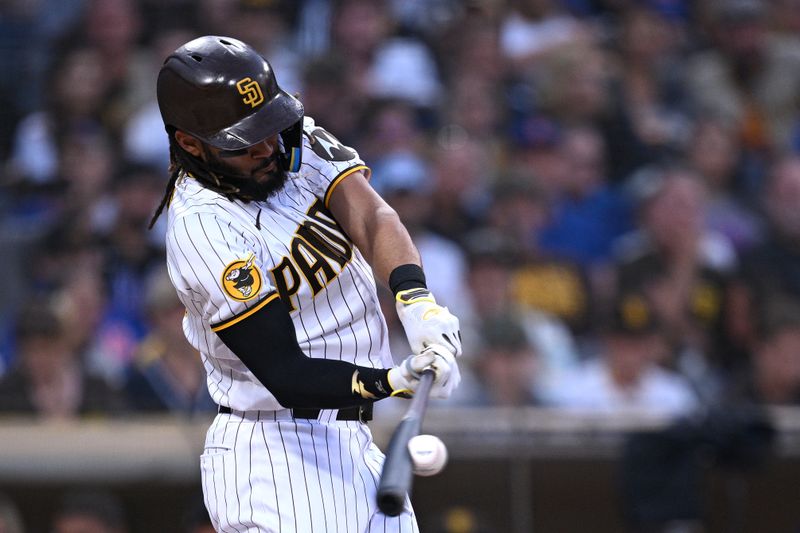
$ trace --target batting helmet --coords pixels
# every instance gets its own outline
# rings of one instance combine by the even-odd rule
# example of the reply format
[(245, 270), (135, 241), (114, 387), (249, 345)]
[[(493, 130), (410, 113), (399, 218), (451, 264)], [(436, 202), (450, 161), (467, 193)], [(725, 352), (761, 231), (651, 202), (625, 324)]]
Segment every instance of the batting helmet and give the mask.
[(303, 105), (299, 100), (280, 89), (270, 64), (250, 46), (234, 38), (215, 36), (204, 36), (186, 43), (167, 57), (159, 73), (157, 84), (157, 100), (165, 126), (182, 130), (219, 149), (236, 150), (246, 148), (276, 134), (280, 134), (284, 152), (281, 158), (284, 169), (291, 172), (299, 170), (301, 161)]

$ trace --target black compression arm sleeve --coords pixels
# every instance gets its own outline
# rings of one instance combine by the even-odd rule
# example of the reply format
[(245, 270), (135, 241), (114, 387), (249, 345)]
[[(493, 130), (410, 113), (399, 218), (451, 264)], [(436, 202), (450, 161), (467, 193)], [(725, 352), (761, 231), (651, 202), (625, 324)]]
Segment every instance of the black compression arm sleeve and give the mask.
[(279, 298), (275, 298), (255, 313), (222, 329), (216, 330), (218, 335), (256, 377), (276, 398), (281, 405), (287, 408), (343, 408), (366, 403), (388, 396), (391, 392), (387, 376), (389, 370), (364, 367), (341, 361), (306, 357), (297, 342), (294, 326), (287, 307)]

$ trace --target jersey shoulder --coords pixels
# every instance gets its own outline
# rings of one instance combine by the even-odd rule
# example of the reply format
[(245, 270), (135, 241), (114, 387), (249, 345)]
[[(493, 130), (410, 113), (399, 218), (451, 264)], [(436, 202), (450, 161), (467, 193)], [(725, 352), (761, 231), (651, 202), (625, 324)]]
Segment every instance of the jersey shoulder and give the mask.
[(257, 238), (251, 228), (256, 222), (256, 215), (246, 208), (239, 202), (230, 200), (220, 193), (205, 187), (196, 180), (188, 176), (183, 176), (177, 181), (168, 212), (168, 233), (174, 231), (175, 225), (180, 222), (185, 231), (188, 228), (197, 229), (199, 224), (207, 223), (221, 224), (238, 234), (249, 234), (253, 240)]
[(363, 171), (365, 175), (369, 176), (370, 171), (355, 149), (345, 145), (332, 134), (322, 127), (317, 125), (312, 117), (304, 117), (303, 132), (303, 162), (299, 174), (300, 178), (305, 180), (319, 196), (325, 196), (330, 186), (341, 178), (357, 170)]
[(203, 186), (199, 181), (187, 175), (182, 175), (176, 182), (173, 194), (169, 204), (169, 210), (172, 218), (180, 218), (191, 214), (206, 213), (222, 213), (231, 209), (231, 201), (218, 192)]
[(363, 163), (356, 150), (344, 144), (330, 132), (315, 123), (314, 119), (310, 117), (304, 117), (303, 132), (303, 162), (318, 167), (330, 165), (340, 169)]

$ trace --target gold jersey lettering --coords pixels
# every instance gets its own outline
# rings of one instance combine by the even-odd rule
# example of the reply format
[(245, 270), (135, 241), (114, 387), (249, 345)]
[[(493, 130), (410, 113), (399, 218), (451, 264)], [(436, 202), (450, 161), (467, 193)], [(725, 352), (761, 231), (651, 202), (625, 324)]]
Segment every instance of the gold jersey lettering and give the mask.
[(307, 214), (310, 218), (299, 225), (289, 245), (290, 254), (283, 257), (271, 272), (276, 288), (282, 299), (292, 311), (297, 309), (297, 294), (301, 287), (302, 279), (308, 284), (314, 297), (337, 277), (353, 256), (353, 247), (343, 230), (325, 207), (321, 200), (317, 200), (309, 209)]

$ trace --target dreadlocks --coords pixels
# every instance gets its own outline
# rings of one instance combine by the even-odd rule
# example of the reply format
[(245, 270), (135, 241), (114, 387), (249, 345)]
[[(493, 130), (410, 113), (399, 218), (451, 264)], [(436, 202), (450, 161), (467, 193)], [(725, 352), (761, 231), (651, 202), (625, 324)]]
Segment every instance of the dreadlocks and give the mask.
[(240, 192), (240, 188), (225, 182), (215, 173), (209, 170), (203, 161), (186, 152), (177, 142), (174, 135), (176, 128), (168, 127), (170, 162), (168, 169), (170, 177), (167, 183), (165, 193), (150, 222), (148, 228), (152, 229), (171, 197), (176, 183), (182, 171), (194, 177), (200, 181), (207, 187), (223, 194), (230, 199)]

